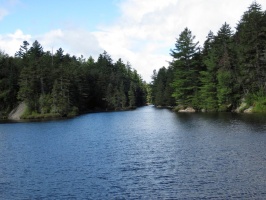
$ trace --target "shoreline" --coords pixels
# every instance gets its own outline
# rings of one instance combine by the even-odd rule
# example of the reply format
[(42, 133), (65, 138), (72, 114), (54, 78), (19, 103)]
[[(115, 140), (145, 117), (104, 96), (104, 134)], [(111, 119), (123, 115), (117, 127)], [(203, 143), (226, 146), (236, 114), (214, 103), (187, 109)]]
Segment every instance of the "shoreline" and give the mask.
[(224, 111), (214, 111), (210, 110), (210, 111), (204, 109), (198, 110), (197, 110), (192, 107), (188, 106), (189, 107), (177, 106), (155, 106), (155, 105), (153, 106), (159, 109), (169, 109), (174, 112), (177, 113), (228, 113), (245, 114), (266, 114), (266, 110), (265, 112), (256, 112), (254, 111), (254, 107), (252, 106), (245, 108), (244, 108), (240, 106), (235, 109)]
[[(100, 109), (91, 110), (84, 112), (82, 112), (76, 115), (62, 116), (61, 116), (57, 114), (47, 114), (45, 117), (45, 114), (38, 114), (34, 117), (25, 118), (21, 118), (21, 115), (18, 119), (18, 117), (14, 118), (6, 118), (0, 119), (0, 124), (3, 123), (20, 123), (35, 122), (39, 122), (54, 121), (58, 121), (62, 120), (71, 119), (82, 115), (96, 113), (103, 113), (114, 112), (133, 111), (137, 109), (139, 107), (132, 107), (134, 108), (118, 109), (114, 110)], [(8, 116), (14, 111), (12, 110), (9, 114)], [(16, 109), (17, 111), (17, 106), (14, 110)]]

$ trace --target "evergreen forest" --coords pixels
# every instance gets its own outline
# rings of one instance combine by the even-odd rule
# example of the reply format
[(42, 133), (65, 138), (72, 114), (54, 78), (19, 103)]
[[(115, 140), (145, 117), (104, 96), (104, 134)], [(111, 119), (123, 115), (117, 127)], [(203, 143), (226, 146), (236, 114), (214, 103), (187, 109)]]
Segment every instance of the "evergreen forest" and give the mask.
[(260, 4), (253, 2), (244, 13), (234, 30), (229, 24), (224, 23), (216, 34), (210, 30), (202, 47), (198, 43), (189, 28), (185, 28), (180, 34), (170, 52), (172, 59), (167, 67), (162, 67), (158, 71), (154, 70), (152, 76), (152, 82), (148, 85), (129, 63), (125, 63), (120, 59), (114, 62), (109, 54), (105, 50), (97, 59), (72, 56), (60, 48), (56, 52), (44, 51), (42, 46), (37, 40), (30, 45), (27, 41), (23, 42), (14, 56), (10, 56), (0, 50), (0, 118), (7, 118), (8, 114), (22, 101), (28, 107), (21, 118), (41, 118), (73, 116), (84, 113), (98, 111), (128, 110), (151, 103), (158, 107), (174, 107), (178, 110), (191, 107), (197, 111), (207, 111), (211, 112), (224, 111), (236, 111), (241, 112), (250, 107), (253, 112), (266, 112), (266, 11), (263, 11)]
[(154, 70), (152, 77), (152, 82), (151, 86), (153, 103), (157, 106), (177, 106), (177, 110), (191, 107), (197, 111), (236, 111), (241, 112), (246, 109), (251, 107), (254, 112), (266, 112), (266, 11), (263, 11), (260, 4), (253, 2), (244, 13), (236, 26), (235, 30), (231, 28), (229, 24), (224, 23), (216, 34), (210, 31), (202, 47), (195, 41), (195, 37), (187, 27), (182, 31), (177, 39), (174, 47), (170, 52), (172, 59), (168, 67), (162, 67), (158, 71)]
[(87, 60), (82, 56), (78, 58), (65, 53), (60, 47), (54, 54), (48, 51), (44, 52), (40, 43), (36, 41), (31, 45), (25, 40), (13, 58), (12, 57), (0, 51), (0, 114), (1, 118), (7, 118), (8, 113), (21, 102), (25, 102), (27, 109), (21, 118), (43, 118), (73, 116), (86, 112), (133, 109), (146, 104), (146, 89), (147, 85), (142, 79), (140, 75), (131, 67), (130, 63), (125, 63), (119, 58), (115, 63), (105, 50), (95, 61), (91, 56)]

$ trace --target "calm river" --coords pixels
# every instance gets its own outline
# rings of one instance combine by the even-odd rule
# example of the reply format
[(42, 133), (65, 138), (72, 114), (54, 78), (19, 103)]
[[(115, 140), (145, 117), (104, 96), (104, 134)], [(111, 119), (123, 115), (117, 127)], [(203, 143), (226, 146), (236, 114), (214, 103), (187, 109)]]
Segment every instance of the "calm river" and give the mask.
[(88, 114), (71, 119), (57, 121), (18, 123), (0, 123), (0, 199), (101, 199), (266, 199), (266, 116), (260, 115), (250, 115), (225, 113), (221, 114), (176, 114), (166, 109), (157, 109), (151, 106), (147, 106), (133, 111)]

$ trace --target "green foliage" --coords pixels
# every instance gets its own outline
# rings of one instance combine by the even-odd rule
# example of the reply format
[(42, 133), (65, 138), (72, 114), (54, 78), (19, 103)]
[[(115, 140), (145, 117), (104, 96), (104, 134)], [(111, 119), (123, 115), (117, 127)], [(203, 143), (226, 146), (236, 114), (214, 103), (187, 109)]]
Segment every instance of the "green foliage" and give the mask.
[(198, 61), (197, 57), (198, 51), (198, 42), (194, 43), (195, 36), (192, 35), (191, 31), (186, 27), (183, 32), (179, 36), (176, 42), (174, 50), (171, 50), (171, 54), (173, 58), (171, 65), (174, 69), (174, 79), (171, 85), (173, 87), (174, 91), (172, 95), (175, 99), (177, 103), (183, 105), (187, 106), (191, 106), (196, 101), (194, 98), (196, 93), (198, 89), (199, 79), (198, 75), (199, 71)]
[(173, 68), (170, 67), (167, 69), (164, 67), (158, 71), (158, 74), (155, 70), (154, 73), (152, 77), (153, 81), (153, 83), (150, 89), (151, 95), (149, 102), (152, 103), (157, 106), (174, 106), (175, 104), (175, 99), (172, 97), (173, 89), (170, 84), (172, 83), (174, 75), (173, 74)]
[(218, 83), (217, 88), (217, 92), (218, 102), (220, 106), (226, 105), (231, 103), (232, 91), (232, 86), (231, 88), (232, 80), (232, 76), (230, 72), (228, 71), (226, 71), (220, 70), (217, 75)]
[(15, 107), (17, 104), (18, 81), (18, 77), (20, 72), (20, 67), (19, 69), (20, 63), (18, 58), (16, 58), (10, 57), (4, 53), (0, 51), (0, 117), (6, 117), (7, 113), (11, 111), (13, 107)]
[(145, 84), (147, 93), (147, 103), (151, 104), (153, 102), (152, 97), (152, 85), (150, 84)]
[(245, 101), (249, 106), (253, 106), (253, 112), (266, 112), (266, 91), (262, 88), (260, 88), (258, 92), (249, 94), (246, 96)]
[(23, 114), (22, 113), (21, 119), (26, 119), (33, 114), (32, 113), (32, 112), (28, 106), (27, 106)]
[(51, 112), (51, 107), (53, 99), (52, 98), (50, 94), (41, 94), (39, 98), (40, 113), (42, 114), (46, 114)]
[(78, 115), (79, 113), (79, 109), (78, 108), (74, 106), (73, 108), (72, 106), (72, 109), (68, 114), (67, 116), (69, 117), (73, 117)]
[(120, 85), (120, 86), (117, 96), (118, 94), (119, 100), (119, 102), (122, 109), (125, 109), (126, 107), (127, 101), (127, 97), (125, 91), (124, 85), (123, 81)]
[(84, 57), (77, 58), (65, 53), (60, 47), (53, 56), (50, 52), (44, 52), (40, 43), (36, 40), (30, 48), (28, 42), (25, 40), (14, 58), (0, 52), (0, 114), (1, 118), (19, 103), (19, 101), (24, 101), (27, 105), (27, 110), (22, 117), (26, 119), (31, 119), (74, 116), (78, 114), (94, 110), (124, 110), (132, 107), (141, 106), (146, 104), (146, 86), (142, 79), (136, 70), (132, 69), (129, 63), (126, 64), (120, 59), (114, 64), (110, 55), (106, 52), (101, 53), (96, 61), (91, 57), (86, 61)]
[(230, 111), (242, 103), (241, 99), (245, 99), (248, 105), (253, 106), (255, 112), (265, 112), (266, 70), (266, 12), (261, 10), (261, 6), (254, 1), (242, 16), (234, 33), (228, 24), (224, 23), (216, 34), (209, 32), (207, 39), (204, 43), (203, 48), (199, 48), (198, 42), (194, 42), (195, 38), (189, 29), (185, 28), (176, 40), (175, 47), (170, 53), (172, 60), (167, 68), (163, 67), (153, 73), (151, 85), (146, 84), (138, 73), (131, 67), (130, 63), (125, 63), (119, 58), (115, 63), (105, 50), (96, 60), (90, 57), (86, 60), (82, 55), (80, 59), (65, 53), (60, 47), (53, 56), (50, 52), (44, 52), (40, 43), (36, 40), (30, 47), (28, 42), (24, 41), (14, 58), (0, 52), (0, 112), (1, 118), (21, 101), (27, 102), (28, 110), (24, 116), (35, 118), (49, 116), (67, 116), (94, 110), (122, 110), (139, 106), (145, 105), (147, 101), (153, 103), (157, 106), (191, 106), (197, 110), (203, 109), (209, 111)]
[[(215, 36), (210, 30), (203, 47), (199, 52), (199, 49), (194, 41), (195, 37), (187, 27), (181, 33), (175, 44), (175, 49), (170, 52), (173, 59), (168, 68), (163, 67), (158, 72), (154, 71), (152, 87), (152, 97), (154, 105), (169, 105), (170, 99), (169, 92), (174, 98), (178, 108), (190, 106), (198, 110), (202, 109), (208, 111), (230, 111), (235, 110), (242, 102), (242, 98), (246, 99), (247, 105), (252, 105), (255, 112), (262, 112), (266, 111), (265, 107), (266, 75), (266, 12), (261, 10), (261, 6), (254, 1), (243, 15), (234, 33), (228, 23), (224, 23)], [(168, 89), (168, 79), (171, 82), (172, 90)], [(172, 69), (173, 77), (169, 78), (168, 73)], [(241, 109), (246, 107), (242, 105)]]
[(129, 101), (129, 106), (130, 108), (134, 108), (136, 105), (136, 99), (135, 92), (136, 94), (135, 86), (132, 84), (130, 84), (129, 97), (128, 95)]
[(21, 45), (19, 51), (15, 53), (16, 58), (17, 57), (21, 57), (22, 58), (26, 56), (27, 56), (29, 43), (27, 41), (23, 41), (23, 45)]
[(35, 112), (30, 113), (32, 114), (25, 114), (21, 116), (21, 119), (50, 119), (57, 118), (61, 117), (60, 114), (56, 113), (50, 113), (42, 114)]
[(250, 6), (246, 12), (243, 15), (237, 27), (236, 38), (238, 58), (238, 71), (240, 79), (239, 81), (244, 94), (253, 93), (258, 91), (262, 87), (266, 88), (265, 84), (266, 80), (266, 62), (265, 58), (266, 44), (266, 12), (261, 11), (261, 6), (255, 2), (250, 5)]
[(265, 113), (266, 111), (266, 96), (258, 98), (254, 105), (253, 112), (259, 113), (263, 113), (261, 112)]

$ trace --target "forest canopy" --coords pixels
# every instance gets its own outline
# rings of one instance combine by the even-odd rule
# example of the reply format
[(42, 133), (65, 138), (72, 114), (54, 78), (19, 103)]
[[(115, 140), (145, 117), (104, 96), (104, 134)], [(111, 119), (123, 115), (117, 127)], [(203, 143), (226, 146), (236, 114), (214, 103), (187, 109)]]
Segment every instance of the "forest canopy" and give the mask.
[(191, 31), (187, 27), (182, 31), (176, 41), (174, 48), (170, 52), (172, 59), (167, 68), (163, 67), (157, 71), (155, 70), (152, 77), (152, 95), (153, 103), (157, 106), (178, 106), (179, 108), (192, 107), (196, 110), (213, 111), (231, 111), (235, 110), (241, 105), (243, 110), (251, 106), (254, 112), (266, 112), (266, 12), (261, 10), (261, 5), (255, 2), (249, 6), (247, 11), (243, 14), (234, 31), (229, 24), (224, 23), (216, 34), (210, 31), (204, 44), (201, 48)]
[(54, 53), (45, 50), (37, 40), (30, 45), (27, 41), (23, 42), (14, 56), (9, 56), (0, 50), (0, 118), (6, 118), (9, 112), (22, 101), (28, 106), (23, 118), (50, 117), (58, 117), (75, 115), (92, 111), (119, 110), (125, 110), (152, 103), (156, 106), (168, 106), (180, 108), (191, 107), (196, 110), (213, 111), (242, 111), (252, 106), (253, 112), (266, 112), (266, 11), (263, 11), (260, 4), (253, 2), (243, 14), (234, 31), (228, 23), (223, 23), (217, 33), (209, 32), (202, 48), (190, 29), (186, 28), (181, 32), (170, 52), (172, 59), (167, 66), (153, 71), (151, 84), (146, 84), (138, 73), (131, 66), (129, 62), (125, 63), (120, 59), (114, 62), (109, 54), (105, 50), (97, 59), (72, 56), (60, 48)]
[(105, 51), (100, 55), (96, 61), (90, 56), (87, 60), (82, 56), (78, 58), (64, 53), (63, 49), (59, 48), (54, 54), (48, 51), (44, 52), (40, 43), (36, 41), (31, 45), (25, 40), (20, 48), (13, 57), (1, 52), (0, 57), (0, 116), (4, 117), (20, 102), (25, 102), (27, 106), (27, 110), (23, 117), (25, 118), (69, 116), (91, 111), (120, 110), (130, 109), (146, 104), (146, 84), (138, 73), (131, 67), (130, 63), (125, 63), (120, 59), (114, 62), (109, 54)]

